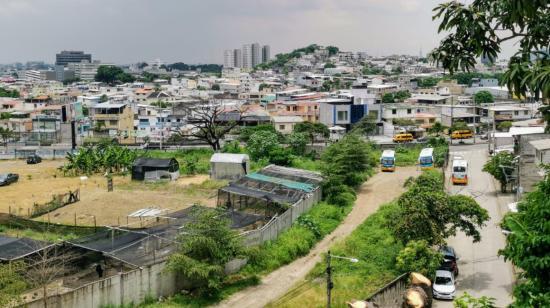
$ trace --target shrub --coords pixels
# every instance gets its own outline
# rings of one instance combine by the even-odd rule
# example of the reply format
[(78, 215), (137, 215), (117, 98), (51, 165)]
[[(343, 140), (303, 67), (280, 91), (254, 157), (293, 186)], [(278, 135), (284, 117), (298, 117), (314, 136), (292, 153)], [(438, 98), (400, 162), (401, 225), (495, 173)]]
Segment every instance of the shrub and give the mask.
[(444, 257), (437, 251), (430, 247), (427, 241), (421, 240), (419, 241), (411, 241), (401, 250), (396, 258), (396, 265), (397, 269), (403, 272), (418, 272), (427, 277), (433, 277), (437, 268), (439, 267)]
[(342, 207), (352, 206), (356, 198), (354, 194), (347, 192), (341, 192), (336, 194), (332, 194), (327, 198), (327, 202)]

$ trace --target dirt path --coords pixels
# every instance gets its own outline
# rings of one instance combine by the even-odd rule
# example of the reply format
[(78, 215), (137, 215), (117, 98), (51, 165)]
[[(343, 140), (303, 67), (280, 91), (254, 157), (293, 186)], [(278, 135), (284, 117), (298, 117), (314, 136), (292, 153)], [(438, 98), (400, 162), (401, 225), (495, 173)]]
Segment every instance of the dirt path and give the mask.
[(335, 242), (346, 237), (371, 214), (377, 210), (379, 206), (396, 198), (404, 191), (403, 184), (408, 177), (420, 174), (415, 167), (401, 167), (394, 173), (378, 173), (362, 185), (357, 195), (357, 200), (353, 209), (338, 228), (328, 235), (311, 250), (309, 254), (275, 271), (264, 277), (259, 285), (244, 290), (235, 294), (221, 303), (216, 307), (262, 307), (282, 296), (297, 283), (301, 282), (321, 258), (322, 253), (326, 252)]

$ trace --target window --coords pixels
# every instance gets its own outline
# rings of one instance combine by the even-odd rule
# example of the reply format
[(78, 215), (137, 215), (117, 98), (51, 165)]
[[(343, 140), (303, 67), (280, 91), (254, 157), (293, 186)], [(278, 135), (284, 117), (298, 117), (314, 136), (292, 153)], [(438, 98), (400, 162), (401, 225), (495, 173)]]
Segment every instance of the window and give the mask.
[(412, 113), (412, 109), (407, 109), (407, 114), (411, 114)]
[(338, 111), (337, 116), (338, 121), (347, 121), (348, 119), (348, 111)]
[(110, 120), (109, 123), (110, 126), (116, 126), (118, 122), (117, 120)]
[(514, 111), (514, 115), (517, 116), (519, 115), (519, 111)]
[(528, 115), (528, 111), (526, 109), (524, 112), (524, 115)]
[(392, 115), (396, 115), (397, 114), (397, 110), (396, 109), (392, 109)]
[(279, 130), (285, 130), (285, 125), (279, 125)]

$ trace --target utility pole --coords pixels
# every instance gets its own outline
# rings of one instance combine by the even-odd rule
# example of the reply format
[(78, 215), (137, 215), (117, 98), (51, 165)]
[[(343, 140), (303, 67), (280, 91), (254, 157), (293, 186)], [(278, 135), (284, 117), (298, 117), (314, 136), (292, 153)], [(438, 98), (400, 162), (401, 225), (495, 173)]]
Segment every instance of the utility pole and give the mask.
[(330, 308), (331, 306), (331, 291), (333, 287), (332, 279), (331, 274), (332, 269), (331, 268), (331, 256), (330, 249), (327, 253), (327, 266), (326, 270), (327, 274), (327, 308)]

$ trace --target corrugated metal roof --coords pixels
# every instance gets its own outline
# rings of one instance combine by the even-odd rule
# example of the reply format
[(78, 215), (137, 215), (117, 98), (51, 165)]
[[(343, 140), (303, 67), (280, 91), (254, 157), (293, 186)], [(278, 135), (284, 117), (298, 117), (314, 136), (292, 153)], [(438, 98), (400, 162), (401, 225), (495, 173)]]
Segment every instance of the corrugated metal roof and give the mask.
[(210, 162), (219, 163), (227, 162), (228, 163), (241, 163), (245, 161), (249, 161), (249, 156), (246, 154), (241, 154), (221, 153), (217, 153), (213, 154), (210, 160)]
[(279, 184), (289, 188), (301, 190), (307, 192), (312, 192), (315, 188), (315, 186), (311, 184), (303, 183), (290, 180), (286, 179), (273, 177), (262, 174), (257, 173), (253, 173), (246, 176), (248, 178), (268, 182)]
[(539, 140), (534, 140), (529, 142), (530, 144), (538, 150), (546, 150), (550, 149), (550, 139), (543, 139)]

